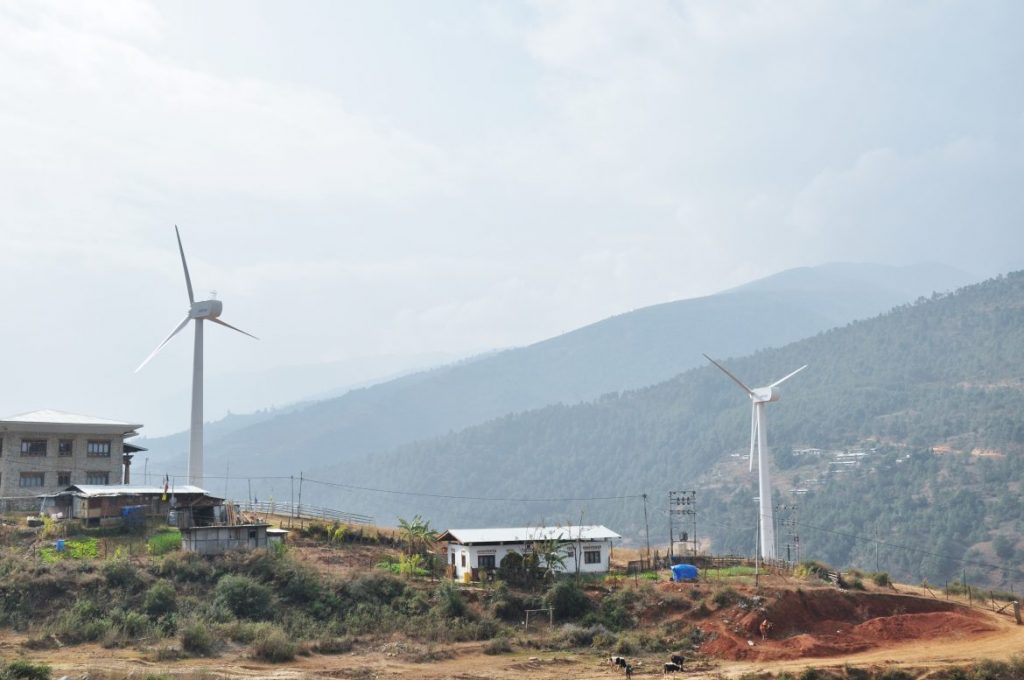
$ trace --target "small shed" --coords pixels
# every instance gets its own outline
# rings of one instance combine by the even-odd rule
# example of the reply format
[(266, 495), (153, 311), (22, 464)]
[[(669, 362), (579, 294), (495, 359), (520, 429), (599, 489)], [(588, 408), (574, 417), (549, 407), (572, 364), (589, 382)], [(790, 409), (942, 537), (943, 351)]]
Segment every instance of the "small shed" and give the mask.
[(205, 555), (218, 555), (234, 550), (245, 550), (268, 547), (271, 541), (268, 532), (270, 525), (262, 523), (220, 526), (194, 526), (181, 528), (183, 551)]

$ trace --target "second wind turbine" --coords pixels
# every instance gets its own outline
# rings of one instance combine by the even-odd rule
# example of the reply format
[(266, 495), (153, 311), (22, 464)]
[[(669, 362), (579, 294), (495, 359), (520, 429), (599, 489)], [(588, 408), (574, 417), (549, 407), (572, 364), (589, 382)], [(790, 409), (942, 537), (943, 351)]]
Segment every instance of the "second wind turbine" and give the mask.
[(769, 470), (766, 428), (765, 405), (778, 400), (780, 395), (776, 388), (784, 382), (806, 368), (807, 365), (802, 366), (784, 377), (767, 386), (751, 389), (723, 366), (706, 354), (702, 355), (722, 371), (746, 392), (752, 402), (752, 411), (750, 453), (750, 469), (753, 469), (754, 452), (756, 443), (759, 478), (759, 519), (760, 553), (763, 560), (775, 560), (776, 556), (771, 483)]

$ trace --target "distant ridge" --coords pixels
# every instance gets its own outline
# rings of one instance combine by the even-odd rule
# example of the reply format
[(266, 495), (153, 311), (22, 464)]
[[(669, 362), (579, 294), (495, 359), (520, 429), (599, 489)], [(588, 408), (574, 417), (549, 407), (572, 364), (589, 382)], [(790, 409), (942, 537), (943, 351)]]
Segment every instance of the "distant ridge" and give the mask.
[[(206, 445), (210, 471), (244, 468), (266, 475), (285, 475), (380, 454), (399, 445), (465, 428), (505, 415), (557, 403), (572, 404), (657, 383), (699, 364), (700, 352), (712, 347), (722, 356), (741, 355), (766, 347), (781, 345), (863, 317), (872, 316), (936, 290), (950, 290), (971, 278), (956, 269), (934, 265), (895, 267), (877, 265), (831, 264), (784, 272), (717, 295), (660, 304), (618, 315), (529, 346), (503, 351), (349, 392), (338, 398), (302, 405), (284, 412), (261, 414), (244, 423), (244, 416), (218, 437), (212, 429)], [(181, 452), (161, 447), (161, 440), (148, 440), (151, 455), (174, 472)]]

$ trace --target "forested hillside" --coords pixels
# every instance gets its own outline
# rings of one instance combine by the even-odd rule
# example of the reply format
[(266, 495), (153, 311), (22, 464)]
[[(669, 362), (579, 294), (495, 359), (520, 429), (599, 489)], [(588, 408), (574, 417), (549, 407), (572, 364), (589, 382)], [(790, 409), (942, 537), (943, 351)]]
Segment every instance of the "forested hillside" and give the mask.
[[(210, 428), (206, 441), (207, 471), (245, 468), (260, 474), (287, 474), (380, 453), (399, 445), (475, 425), (497, 417), (560, 402), (570, 404), (593, 399), (605, 393), (653, 385), (700, 363), (700, 353), (710, 347), (723, 354), (744, 354), (766, 347), (780, 345), (852, 320), (877, 314), (934, 290), (949, 290), (965, 282), (968, 276), (952, 268), (932, 265), (897, 267), (863, 264), (833, 264), (787, 271), (717, 295), (662, 304), (629, 312), (527, 347), (504, 351), (350, 392), (346, 395), (253, 419), (250, 424), (239, 418), (221, 428)], [(145, 441), (154, 465), (149, 469), (184, 473), (184, 436)]]
[[(879, 532), (882, 539), (941, 555), (886, 549), (889, 565), (904, 577), (940, 578), (953, 574), (971, 546), (983, 552), (1001, 535), (1002, 555), (1013, 554), (1004, 545), (1021, 530), (1019, 504), (1007, 500), (1019, 490), (1024, 429), (1021, 404), (1024, 370), (1024, 274), (1017, 273), (941, 295), (781, 347), (729, 360), (717, 345), (700, 347), (721, 358), (750, 385), (766, 384), (805, 363), (810, 367), (783, 387), (782, 400), (768, 407), (769, 442), (789, 475), (800, 474), (790, 449), (808, 447), (843, 449), (867, 443), (878, 451), (841, 475), (818, 475), (802, 500), (806, 524), (860, 536)], [(698, 488), (701, 510), (700, 533), (713, 539), (715, 546), (748, 552), (753, 550), (752, 479), (744, 473), (723, 478), (721, 466), (746, 448), (749, 434), (749, 400), (714, 367), (701, 367), (649, 388), (603, 397), (592, 403), (554, 406), (498, 419), (480, 426), (319, 472), (311, 476), (357, 485), (487, 499), (541, 497), (573, 498), (651, 495), (652, 536), (662, 540), (667, 531), (663, 500), (670, 489)], [(401, 496), (321, 487), (316, 494), (386, 519), (395, 514), (419, 512), (444, 525), (486, 525), (579, 520), (607, 524), (635, 540), (643, 535), (643, 509), (637, 498), (585, 501), (525, 502)], [(805, 553), (840, 563), (874, 561), (874, 544), (808, 528), (801, 537)], [(752, 336), (765, 330), (759, 321), (747, 329)], [(776, 500), (789, 499), (783, 487)]]

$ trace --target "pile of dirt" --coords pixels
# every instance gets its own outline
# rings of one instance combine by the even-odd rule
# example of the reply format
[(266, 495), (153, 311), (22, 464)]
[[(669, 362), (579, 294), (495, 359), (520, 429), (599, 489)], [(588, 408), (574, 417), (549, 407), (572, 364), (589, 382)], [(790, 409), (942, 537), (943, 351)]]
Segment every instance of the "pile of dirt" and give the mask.
[[(798, 590), (766, 592), (766, 599), (756, 607), (746, 600), (727, 610), (719, 610), (713, 619), (701, 626), (713, 633), (712, 638), (700, 648), (702, 652), (721, 659), (766, 661), (844, 655), (908, 641), (964, 638), (993, 630), (992, 625), (977, 613), (956, 603), (896, 594), (845, 592), (829, 589)], [(773, 628), (768, 640), (761, 641), (759, 626), (765, 618), (772, 622)]]

